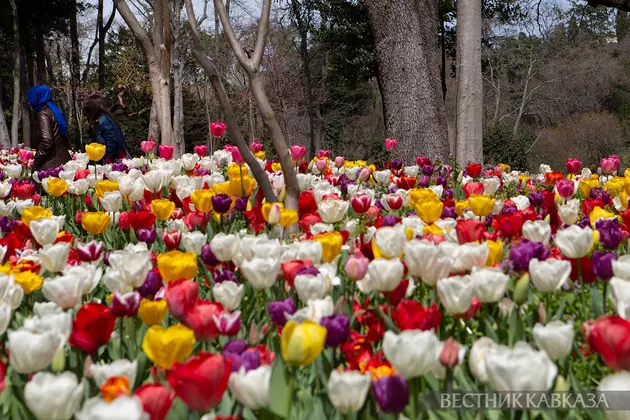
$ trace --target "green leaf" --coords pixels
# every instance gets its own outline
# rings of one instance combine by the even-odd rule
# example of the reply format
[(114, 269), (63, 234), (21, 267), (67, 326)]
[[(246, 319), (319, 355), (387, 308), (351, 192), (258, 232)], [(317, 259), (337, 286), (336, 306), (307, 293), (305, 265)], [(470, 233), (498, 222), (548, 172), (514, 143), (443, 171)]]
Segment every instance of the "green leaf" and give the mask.
[(309, 415), (305, 418), (308, 420), (316, 420), (325, 419), (327, 418), (326, 414), (324, 410), (323, 403), (321, 398), (317, 398), (314, 402), (312, 406), (312, 410), (311, 410)]
[(516, 341), (520, 338), (522, 333), (523, 327), (522, 327), (518, 312), (519, 308), (514, 308), (510, 316), (509, 324), (508, 341), (508, 346), (513, 346)]
[(495, 330), (490, 322), (487, 318), (484, 318), (484, 322), (486, 330), (486, 335), (490, 337), (491, 339), (497, 343), (500, 343), (500, 341), (495, 331)]
[(288, 418), (291, 406), (293, 394), (293, 384), (289, 382), (290, 380), (287, 370), (287, 368), (280, 358), (276, 358), (272, 371), (270, 382), (270, 387), (273, 391), (270, 396), (269, 408), (271, 412), (282, 418), (286, 419)]
[(383, 311), (380, 307), (376, 307), (376, 309), (380, 316), (383, 318), (386, 325), (387, 329), (392, 331), (399, 334), (399, 330), (390, 317), (386, 314)]
[(553, 320), (561, 320), (564, 314), (567, 304), (567, 296), (565, 295), (562, 300), (558, 309), (553, 318)]
[(596, 318), (603, 314), (603, 296), (601, 291), (599, 288), (597, 283), (594, 283), (592, 289), (592, 304), (594, 313)]

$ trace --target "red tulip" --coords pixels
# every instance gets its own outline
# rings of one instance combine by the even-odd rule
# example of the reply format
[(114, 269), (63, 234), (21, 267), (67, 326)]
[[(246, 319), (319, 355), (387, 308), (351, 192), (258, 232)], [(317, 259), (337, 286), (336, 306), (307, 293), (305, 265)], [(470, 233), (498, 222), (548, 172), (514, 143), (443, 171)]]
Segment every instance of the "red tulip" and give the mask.
[(585, 327), (585, 337), (589, 346), (600, 355), (603, 360), (611, 369), (618, 370), (625, 370), (630, 371), (630, 321), (625, 320), (618, 316), (609, 316), (598, 319), (593, 325)]
[(249, 147), (251, 152), (255, 154), (261, 151), (263, 147), (263, 145), (262, 143), (255, 140), (254, 140), (250, 143)]
[(564, 174), (560, 172), (554, 171), (549, 172), (545, 173), (545, 180), (547, 184), (551, 186), (555, 186), (556, 183), (564, 178)]
[(164, 144), (159, 146), (159, 156), (164, 159), (168, 160), (172, 159), (174, 152), (174, 147), (171, 145), (164, 145)]
[(425, 330), (437, 329), (439, 326), (441, 321), (442, 315), (435, 302), (428, 308), (421, 305), (419, 302), (410, 300), (403, 300), (397, 305), (396, 310), (392, 315), (393, 320), (399, 329), (404, 330), (418, 329)]
[(102, 304), (96, 303), (86, 303), (79, 309), (73, 322), (72, 332), (69, 341), (71, 346), (80, 348), (87, 353), (91, 354), (96, 352), (100, 346), (104, 345), (108, 342), (115, 327), (116, 318), (108, 307)]
[(524, 222), (523, 214), (519, 211), (513, 213), (500, 215), (495, 218), (496, 227), (493, 222), (493, 227), (504, 237), (508, 238), (519, 235), (522, 231), (522, 227)]
[(481, 195), (483, 194), (485, 190), (482, 184), (481, 183), (473, 182), (467, 182), (462, 188), (465, 194), (466, 198), (468, 198), (472, 195)]
[(142, 401), (144, 411), (149, 414), (151, 420), (164, 420), (166, 417), (170, 409), (175, 396), (175, 394), (165, 386), (159, 383), (147, 383), (140, 386), (133, 394)]
[(290, 262), (281, 264), (281, 268), (284, 276), (286, 280), (290, 287), (294, 287), (294, 281), (295, 277), (300, 270), (307, 268), (313, 267), (312, 260), (306, 260), (304, 261), (300, 260), (295, 260)]
[(174, 250), (178, 248), (181, 241), (182, 236), (181, 231), (177, 230), (170, 230), (164, 232), (163, 236), (163, 240), (165, 245), (169, 251)]
[(589, 217), (591, 212), (597, 207), (603, 208), (606, 206), (602, 199), (600, 198), (595, 199), (591, 198), (586, 198), (582, 203), (581, 208), (583, 213), (585, 217)]
[(456, 231), (459, 243), (463, 244), (471, 242), (481, 241), (483, 239), (486, 229), (484, 223), (474, 220), (458, 220), (456, 226)]
[(386, 196), (385, 200), (387, 205), (393, 211), (399, 210), (403, 205), (403, 199), (401, 195), (395, 194), (391, 194)]
[(568, 173), (571, 174), (577, 174), (582, 164), (583, 163), (579, 160), (574, 158), (568, 158), (566, 162), (566, 168)]
[(223, 310), (221, 303), (202, 300), (198, 300), (193, 306), (189, 306), (185, 313), (184, 322), (188, 327), (194, 331), (196, 339), (200, 341), (211, 341), (216, 339), (221, 334), (214, 320), (214, 317), (220, 316)]
[(233, 336), (237, 335), (240, 329), (241, 323), (241, 311), (235, 311), (233, 312), (222, 312), (218, 315), (213, 315), (212, 317), (216, 327), (220, 335), (229, 336)]
[(481, 302), (475, 297), (473, 297), (471, 306), (468, 310), (460, 317), (466, 320), (473, 318), (477, 313), (481, 306)]
[(90, 170), (88, 169), (84, 169), (86, 170), (77, 170), (75, 174), (74, 180), (76, 181), (82, 179), (86, 179), (90, 174)]
[(423, 156), (420, 156), (416, 158), (416, 164), (421, 168), (426, 165), (434, 166), (431, 160), (427, 157)]
[(220, 355), (202, 351), (190, 358), (184, 364), (176, 363), (168, 374), (168, 382), (179, 398), (193, 411), (206, 412), (216, 406), (221, 400), (226, 389), (231, 371), (231, 361), (225, 359)]
[(13, 197), (21, 200), (25, 200), (30, 198), (34, 195), (35, 191), (35, 187), (32, 183), (27, 181), (25, 182), (19, 181), (12, 186), (11, 192)]
[(169, 312), (173, 317), (179, 320), (183, 319), (188, 308), (193, 306), (197, 300), (198, 296), (198, 285), (196, 282), (189, 280), (176, 280), (178, 281), (168, 283), (165, 288), (165, 299), (166, 299)]
[(571, 280), (578, 282), (580, 272), (582, 276), (582, 282), (586, 284), (591, 284), (595, 281), (595, 277), (592, 271), (592, 259), (586, 256), (579, 259), (580, 271), (578, 272), (577, 259), (570, 259), (572, 270), (570, 276)]
[(224, 123), (220, 122), (214, 122), (209, 125), (211, 135), (215, 138), (221, 138), (223, 135), (225, 131), (226, 127)]
[(298, 207), (298, 211), (300, 219), (309, 214), (317, 214), (318, 207), (313, 190), (307, 190), (300, 193)]
[(306, 232), (310, 232), (310, 226), (311, 226), (322, 221), (321, 217), (317, 214), (309, 214), (305, 216), (300, 216), (300, 220), (298, 224), (302, 230)]
[(471, 163), (466, 166), (466, 170), (468, 175), (474, 178), (478, 177), (481, 173), (482, 169), (482, 165), (479, 163)]
[(203, 157), (207, 154), (207, 146), (205, 145), (195, 145), (194, 147), (194, 151), (198, 156)]
[(143, 210), (136, 212), (129, 212), (129, 222), (132, 228), (136, 231), (140, 229), (150, 229), (155, 224), (156, 216), (152, 212)]
[(358, 214), (362, 214), (368, 211), (371, 204), (371, 197), (366, 194), (357, 194), (352, 197), (351, 201), (351, 205), (354, 211)]
[(396, 139), (388, 138), (384, 140), (384, 144), (387, 151), (391, 153), (396, 147), (398, 143), (398, 142)]
[(418, 178), (406, 176), (403, 176), (395, 180), (397, 186), (402, 189), (407, 190), (414, 188), (416, 184)]

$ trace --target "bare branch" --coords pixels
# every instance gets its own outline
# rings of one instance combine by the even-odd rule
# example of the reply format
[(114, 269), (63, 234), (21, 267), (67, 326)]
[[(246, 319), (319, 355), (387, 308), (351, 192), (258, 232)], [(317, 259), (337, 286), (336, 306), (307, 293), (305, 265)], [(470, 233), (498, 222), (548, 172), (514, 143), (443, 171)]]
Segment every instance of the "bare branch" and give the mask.
[(153, 45), (149, 36), (137, 19), (129, 7), (125, 0), (114, 0), (115, 5), (123, 19), (129, 27), (144, 51), (148, 59), (150, 57), (155, 58), (155, 52), (153, 48)]
[(222, 0), (214, 0), (215, 11), (219, 16), (226, 36), (240, 64), (249, 72), (255, 71), (252, 61), (248, 58), (239, 42), (229, 19), (228, 13)]
[(269, 24), (270, 11), (271, 7), (271, 0), (264, 0), (259, 23), (258, 28), (256, 44), (252, 59), (254, 67), (258, 70), (262, 61), (262, 58), (264, 53)]

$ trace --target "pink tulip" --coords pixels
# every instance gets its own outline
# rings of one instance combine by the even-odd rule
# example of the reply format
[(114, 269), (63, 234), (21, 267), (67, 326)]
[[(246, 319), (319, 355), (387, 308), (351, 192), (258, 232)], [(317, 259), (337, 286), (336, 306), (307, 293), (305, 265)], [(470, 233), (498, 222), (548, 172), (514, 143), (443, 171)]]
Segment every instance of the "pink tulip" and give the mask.
[(24, 149), (20, 149), (19, 154), (19, 160), (23, 162), (27, 162), (29, 160), (33, 157), (33, 152), (30, 150)]
[(385, 202), (389, 208), (390, 209), (394, 211), (399, 210), (403, 205), (403, 197), (397, 194), (391, 194), (386, 196)]
[(384, 140), (384, 143), (385, 147), (388, 152), (392, 152), (396, 147), (398, 143), (398, 142), (396, 139), (388, 138)]
[(194, 147), (194, 151), (198, 156), (203, 157), (206, 155), (207, 151), (207, 146), (205, 145), (195, 145)]
[(237, 147), (233, 147), (231, 150), (232, 158), (233, 162), (238, 164), (242, 164), (244, 161), (242, 155)]
[(304, 146), (298, 145), (292, 145), (290, 149), (291, 157), (294, 162), (300, 162), (306, 155), (306, 149)]
[(159, 148), (159, 156), (164, 159), (168, 160), (172, 159), (174, 152), (174, 147), (171, 145), (160, 145)]
[(566, 162), (566, 168), (568, 173), (571, 174), (577, 174), (582, 164), (583, 163), (579, 160), (574, 158), (568, 158)]
[(141, 144), (141, 150), (146, 154), (152, 153), (154, 151), (155, 147), (155, 142), (153, 138), (152, 137), (147, 141), (142, 141)]
[(363, 168), (362, 168), (358, 175), (358, 179), (363, 182), (367, 182), (370, 178), (371, 172), (369, 168), (365, 167)]
[(371, 205), (371, 197), (366, 194), (357, 194), (352, 197), (351, 201), (351, 205), (353, 209), (357, 214), (361, 214), (366, 213)]
[(330, 158), (331, 152), (329, 151), (321, 150), (317, 153), (317, 157), (321, 159), (324, 158)]
[(608, 157), (601, 160), (600, 165), (602, 169), (605, 174), (613, 174), (619, 168), (620, 162), (619, 156), (615, 155), (613, 155)]
[(345, 266), (345, 270), (350, 280), (355, 281), (359, 281), (363, 279), (367, 273), (369, 261), (362, 253), (358, 252), (351, 256), (347, 261)]
[(337, 156), (335, 159), (335, 166), (338, 168), (340, 168), (344, 166), (345, 162), (345, 158), (342, 156)]
[(210, 131), (211, 135), (215, 138), (221, 138), (224, 134), (226, 127), (225, 123), (219, 122), (214, 122), (210, 124)]
[(324, 159), (319, 159), (315, 162), (315, 166), (319, 172), (324, 172), (327, 167), (327, 161)]
[(253, 140), (250, 145), (249, 147), (251, 152), (255, 154), (261, 151), (263, 147), (263, 145), (262, 143), (255, 140)]
[(572, 197), (575, 191), (575, 185), (574, 181), (567, 179), (562, 179), (556, 182), (556, 187), (557, 191), (561, 198), (568, 199)]

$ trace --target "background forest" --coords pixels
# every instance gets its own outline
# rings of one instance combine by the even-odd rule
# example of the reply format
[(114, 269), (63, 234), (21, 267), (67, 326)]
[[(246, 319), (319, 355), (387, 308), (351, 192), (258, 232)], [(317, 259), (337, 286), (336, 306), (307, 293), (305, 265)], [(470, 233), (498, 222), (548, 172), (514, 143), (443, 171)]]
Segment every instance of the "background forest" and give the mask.
[[(603, 157), (627, 149), (630, 139), (630, 18), (627, 12), (582, 1), (565, 2), (516, 0), (484, 2), (482, 19), (483, 147), (485, 163), (507, 162), (523, 170), (540, 161), (561, 168), (567, 157), (576, 156), (592, 167)], [(140, 141), (160, 137), (145, 53), (126, 24), (113, 10), (111, 0), (1, 0), (0, 5), (0, 106), (0, 136), (6, 144), (29, 143), (31, 118), (24, 96), (25, 89), (40, 82), (50, 85), (69, 120), (74, 144), (78, 147), (89, 141), (90, 131), (81, 117), (81, 98), (99, 90), (106, 95), (134, 150), (138, 150)], [(261, 73), (266, 92), (288, 143), (305, 145), (310, 150), (329, 149), (350, 159), (376, 160), (385, 156), (382, 140), (387, 136), (374, 38), (366, 4), (361, 0), (274, 0)], [(210, 136), (208, 124), (224, 118), (207, 76), (193, 56), (189, 26), (183, 1), (170, 2), (172, 42), (171, 94), (174, 142), (183, 150), (191, 152), (195, 144), (208, 143), (214, 150), (222, 145)], [(204, 50), (211, 51), (245, 138), (269, 142), (247, 78), (222, 33), (211, 2), (194, 2)], [(434, 46), (440, 59), (441, 88), (445, 104), (451, 151), (455, 149), (457, 70), (457, 6), (453, 1), (441, 0), (438, 25)], [(253, 49), (260, 6), (255, 1), (231, 0), (226, 5), (241, 44)], [(141, 25), (150, 33), (154, 3), (147, 0), (127, 1)], [(21, 86), (22, 96), (14, 101), (15, 84)], [(231, 142), (228, 135), (220, 141)]]

